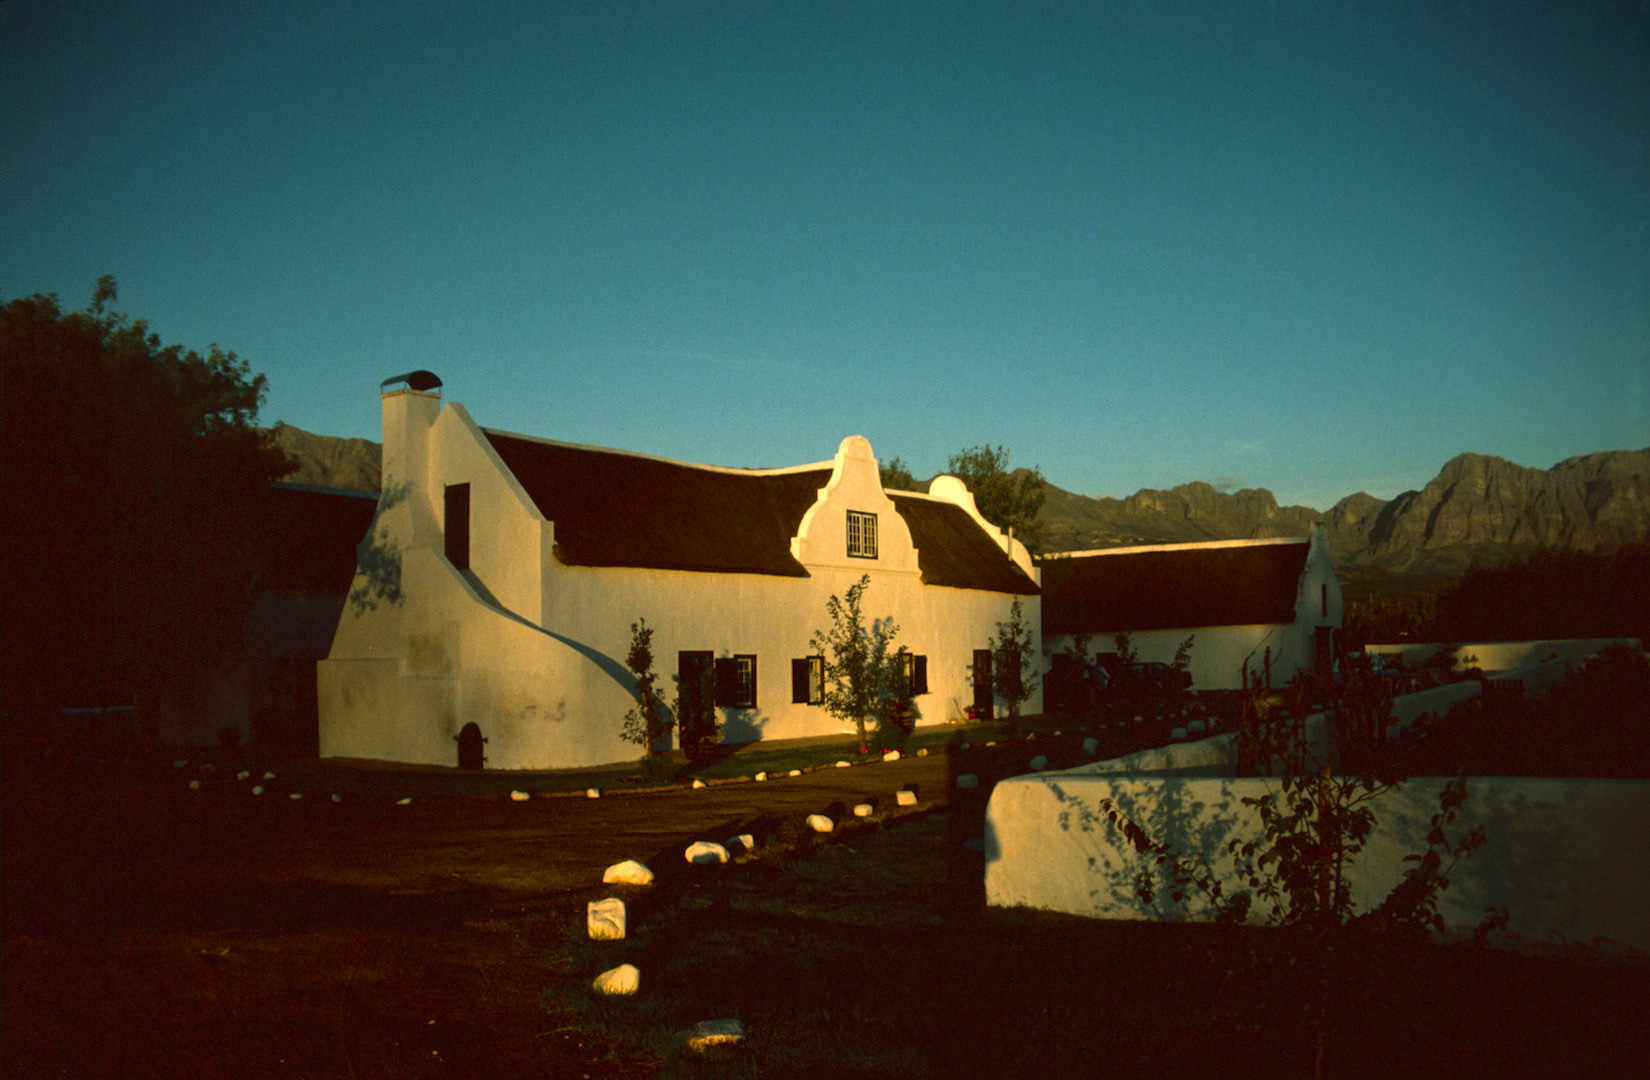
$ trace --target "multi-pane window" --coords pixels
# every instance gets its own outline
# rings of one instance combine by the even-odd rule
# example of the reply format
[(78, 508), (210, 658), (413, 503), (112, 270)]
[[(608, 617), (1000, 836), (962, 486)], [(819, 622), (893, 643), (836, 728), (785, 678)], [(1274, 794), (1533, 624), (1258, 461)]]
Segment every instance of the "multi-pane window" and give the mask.
[(847, 511), (847, 553), (849, 557), (877, 558), (877, 519), (875, 514), (856, 511)]
[(792, 677), (793, 703), (799, 703), (819, 705), (824, 703), (824, 656), (810, 656), (792, 660)]
[(756, 657), (752, 655), (736, 655), (730, 658), (718, 658), (715, 662), (716, 694), (716, 706), (742, 708), (754, 708), (756, 704)]

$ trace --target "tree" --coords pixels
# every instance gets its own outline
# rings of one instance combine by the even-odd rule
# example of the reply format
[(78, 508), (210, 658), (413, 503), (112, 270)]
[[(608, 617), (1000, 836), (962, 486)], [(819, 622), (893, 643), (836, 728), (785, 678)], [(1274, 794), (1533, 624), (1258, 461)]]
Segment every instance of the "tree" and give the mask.
[(656, 752), (658, 744), (669, 736), (674, 722), (671, 714), (656, 690), (658, 675), (653, 671), (654, 656), (652, 650), (653, 630), (641, 619), (631, 625), (632, 639), (625, 665), (635, 677), (634, 696), (637, 704), (624, 716), (623, 738), (644, 747), (644, 759), (650, 776), (658, 771)]
[(1017, 598), (1012, 603), (1010, 621), (997, 623), (997, 634), (992, 643), (994, 692), (1007, 703), (1011, 733), (1019, 733), (1020, 704), (1029, 698), (1036, 688), (1039, 680), (1034, 664), (1034, 653), (1030, 627), (1024, 620), (1021, 601)]
[(1010, 452), (1000, 444), (994, 448), (984, 445), (966, 449), (948, 459), (947, 472), (964, 481), (973, 495), (980, 515), (1001, 529), (1010, 530), (1034, 555), (1041, 550), (1042, 526), (1037, 517), (1045, 499), (1045, 479), (1038, 468), (1010, 471)]
[(904, 649), (891, 650), (899, 628), (889, 620), (877, 620), (867, 627), (863, 610), (863, 599), (871, 580), (866, 574), (841, 597), (831, 596), (825, 606), (832, 625), (813, 634), (812, 647), (824, 658), (824, 707), (839, 720), (855, 726), (861, 752), (868, 752), (867, 720), (876, 720), (881, 733), (893, 722), (894, 712), (905, 695)]
[(7, 518), (0, 549), (8, 574), (4, 646), (9, 668), (0, 697), (9, 717), (34, 716), (69, 704), (154, 703), (163, 692), (186, 704), (199, 674), (239, 659), (258, 572), (273, 534), (270, 483), (291, 470), (286, 457), (255, 424), (267, 381), (232, 353), (211, 345), (206, 355), (161, 342), (144, 323), (106, 309), (116, 296), (115, 281), (105, 276), (85, 312), (63, 312), (55, 295), (35, 295), (0, 305), (0, 487)]
[(886, 490), (918, 491), (920, 486), (902, 458), (896, 457), (879, 466), (880, 485)]

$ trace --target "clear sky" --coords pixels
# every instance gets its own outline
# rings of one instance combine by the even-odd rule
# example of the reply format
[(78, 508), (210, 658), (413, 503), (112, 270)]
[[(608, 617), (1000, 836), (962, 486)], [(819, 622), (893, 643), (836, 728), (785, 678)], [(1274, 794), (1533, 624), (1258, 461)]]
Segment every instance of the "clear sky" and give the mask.
[(166, 343), (233, 349), (271, 381), (264, 417), (323, 434), (379, 438), (378, 382), (416, 367), (434, 370), (481, 425), (728, 466), (781, 466), (827, 459), (850, 433), (926, 477), (962, 447), (998, 442), (1061, 488), (1098, 496), (1204, 480), (1321, 508), (1359, 489), (1385, 498), (1426, 483), (1451, 456), (1469, 450), (1544, 468), (1575, 454), (1650, 446), (1650, 6), (1636, 2), (1345, 2), (885, 3), (168, 3), (5, 0), (0, 13), (0, 300), (47, 291), (84, 308), (99, 274), (119, 279), (118, 309), (146, 319)]

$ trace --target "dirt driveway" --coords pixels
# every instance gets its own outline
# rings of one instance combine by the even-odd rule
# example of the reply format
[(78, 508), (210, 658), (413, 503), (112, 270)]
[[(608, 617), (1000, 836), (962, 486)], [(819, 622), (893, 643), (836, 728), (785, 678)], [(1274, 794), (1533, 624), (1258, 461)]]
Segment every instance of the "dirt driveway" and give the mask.
[(780, 778), (656, 792), (511, 800), (506, 796), (333, 802), (318, 791), (296, 801), (276, 786), (256, 798), (245, 783), (214, 781), (192, 792), (181, 779), (11, 770), (3, 791), (4, 1068), (7, 1077), (451, 1077), (647, 1075), (645, 1064), (616, 1062), (583, 1031), (564, 1027), (539, 1004), (543, 989), (559, 976), (537, 945), (583, 922), (585, 901), (613, 891), (599, 882), (605, 866), (634, 857), (656, 869), (664, 886), (696, 872), (681, 857), (687, 843), (751, 832), (763, 843), (796, 841), (805, 815), (873, 800), (879, 815), (895, 813), (895, 791), (914, 784), (925, 807), (945, 802), (950, 786), (948, 754)]

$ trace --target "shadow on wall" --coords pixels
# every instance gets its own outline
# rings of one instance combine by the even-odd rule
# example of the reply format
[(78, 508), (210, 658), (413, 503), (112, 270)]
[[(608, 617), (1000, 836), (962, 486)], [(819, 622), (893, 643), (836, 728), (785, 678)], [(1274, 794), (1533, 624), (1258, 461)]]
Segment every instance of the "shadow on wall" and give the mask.
[(372, 526), (357, 548), (357, 565), (359, 574), (366, 579), (349, 592), (348, 603), (354, 614), (362, 614), (376, 609), (380, 601), (395, 605), (401, 604), (401, 546), (390, 538), (387, 528), (378, 525), (384, 514), (408, 498), (411, 491), (411, 482), (404, 482), (386, 489), (382, 492)]
[(721, 739), (724, 744), (736, 744), (760, 742), (770, 718), (754, 709), (734, 708), (725, 708)]
[[(1059, 807), (1056, 824), (1063, 833), (1092, 834), (1092, 839), (1082, 845), (1088, 852), (1079, 872), (1085, 875), (1090, 899), (1115, 910), (1134, 910), (1147, 917), (1168, 921), (1210, 916), (1213, 908), (1202, 894), (1183, 894), (1166, 867), (1154, 867), (1109, 820), (1100, 798), (1082, 798), (1067, 786), (1051, 779), (1046, 786)], [(1112, 802), (1118, 814), (1142, 827), (1150, 838), (1185, 856), (1189, 867), (1198, 877), (1228, 878), (1209, 863), (1210, 853), (1224, 853), (1232, 840), (1249, 838), (1241, 825), (1240, 798), (1223, 785), (1217, 798), (1207, 801), (1208, 787), (1197, 793), (1182, 784), (1147, 783), (1139, 785), (1118, 784), (1111, 789)], [(988, 820), (987, 858), (998, 852)], [(1212, 861), (1229, 866), (1231, 857), (1215, 854)]]

